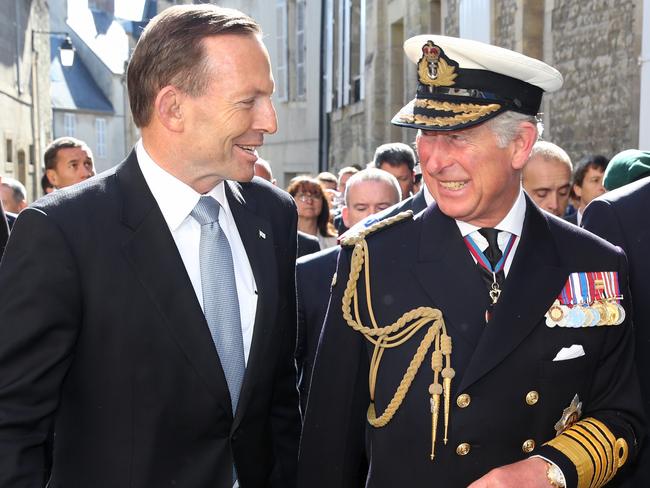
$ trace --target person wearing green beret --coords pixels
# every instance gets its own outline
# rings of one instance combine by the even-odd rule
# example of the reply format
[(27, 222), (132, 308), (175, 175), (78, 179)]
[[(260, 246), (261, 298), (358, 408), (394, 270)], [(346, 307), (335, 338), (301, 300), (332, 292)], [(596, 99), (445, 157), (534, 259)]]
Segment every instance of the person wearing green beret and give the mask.
[(607, 190), (610, 191), (638, 180), (646, 176), (650, 176), (650, 151), (643, 151), (635, 149), (629, 149), (619, 153), (612, 158), (604, 174), (604, 185)]

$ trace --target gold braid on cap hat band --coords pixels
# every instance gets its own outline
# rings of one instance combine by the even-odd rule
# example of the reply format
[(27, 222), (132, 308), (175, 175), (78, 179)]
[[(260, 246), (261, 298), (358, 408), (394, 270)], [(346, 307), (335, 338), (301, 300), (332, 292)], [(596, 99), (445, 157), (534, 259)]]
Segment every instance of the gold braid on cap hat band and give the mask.
[(577, 422), (550, 441), (545, 444), (554, 448), (563, 453), (575, 465), (578, 477), (578, 483), (577, 488), (600, 488), (609, 482), (615, 475), (619, 468), (623, 466), (627, 460), (628, 454), (627, 442), (622, 438), (617, 438), (600, 420), (590, 417)]
[(407, 114), (399, 116), (400, 120), (407, 123), (416, 123), (427, 126), (452, 126), (475, 121), (500, 109), (502, 105), (498, 104), (481, 105), (465, 103), (459, 104), (448, 102), (444, 102), (433, 100), (419, 99), (414, 102), (414, 107), (457, 113), (458, 115), (447, 117), (431, 117), (419, 114)]
[[(343, 317), (352, 329), (359, 332), (374, 345), (369, 374), (370, 403), (367, 414), (368, 422), (375, 428), (383, 427), (389, 423), (401, 405), (430, 347), (434, 345), (431, 361), (433, 373), (433, 382), (429, 388), (432, 419), (432, 441), (430, 457), (434, 459), (437, 429), (440, 407), (441, 395), (444, 395), (444, 444), (447, 444), (451, 389), (451, 381), (455, 374), (451, 366), (452, 339), (447, 334), (441, 310), (428, 307), (420, 307), (405, 313), (393, 324), (383, 327), (377, 325), (372, 306), (370, 279), (370, 259), (368, 246), (365, 238), (368, 234), (413, 215), (409, 211), (381, 221), (358, 233), (343, 240), (342, 244), (347, 246), (354, 245), (349, 276), (342, 300)], [(403, 345), (426, 324), (430, 324), (427, 332), (422, 340), (390, 402), (381, 416), (377, 417), (375, 409), (375, 390), (379, 366), (385, 350)], [(364, 326), (360, 318), (357, 284), (362, 268), (365, 268), (366, 303), (372, 327)], [(443, 385), (440, 384), (440, 375), (443, 379)], [(354, 310), (354, 318), (352, 314), (352, 303)], [(445, 365), (443, 369), (443, 358)]]

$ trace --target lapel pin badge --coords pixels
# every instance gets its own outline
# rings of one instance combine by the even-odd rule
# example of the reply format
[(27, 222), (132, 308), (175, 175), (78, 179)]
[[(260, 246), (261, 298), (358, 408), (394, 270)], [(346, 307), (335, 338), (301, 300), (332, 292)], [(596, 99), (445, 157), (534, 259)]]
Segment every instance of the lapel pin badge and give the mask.
[(258, 234), (261, 239), (266, 239), (266, 235), (262, 230), (258, 230)]

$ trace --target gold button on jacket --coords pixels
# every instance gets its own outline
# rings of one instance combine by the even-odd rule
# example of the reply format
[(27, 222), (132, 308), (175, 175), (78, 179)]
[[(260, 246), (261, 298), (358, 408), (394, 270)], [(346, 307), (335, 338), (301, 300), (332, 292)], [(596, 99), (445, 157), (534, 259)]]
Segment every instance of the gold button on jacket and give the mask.
[(524, 442), (522, 446), (522, 450), (524, 453), (528, 453), (532, 452), (535, 448), (536, 445), (534, 440), (533, 439), (529, 439)]
[(539, 398), (539, 394), (538, 392), (533, 390), (533, 391), (528, 392), (526, 396), (526, 403), (529, 405), (534, 405), (538, 402)]
[(471, 401), (471, 399), (470, 395), (466, 394), (462, 394), (457, 397), (457, 403), (458, 407), (463, 408), (464, 408), (468, 407)]
[(456, 449), (456, 453), (460, 456), (464, 456), (468, 454), (469, 453), (471, 448), (470, 444), (466, 443), (460, 443)]

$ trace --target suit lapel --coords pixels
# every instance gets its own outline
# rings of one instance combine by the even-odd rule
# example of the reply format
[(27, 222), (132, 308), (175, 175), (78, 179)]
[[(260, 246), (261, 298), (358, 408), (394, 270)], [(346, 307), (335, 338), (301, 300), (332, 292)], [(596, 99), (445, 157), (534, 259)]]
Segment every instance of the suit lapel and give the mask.
[(131, 237), (124, 243), (123, 250), (125, 255), (162, 318), (162, 325), (177, 344), (216, 399), (223, 402), (225, 411), (230, 411), (228, 390), (224, 374), (217, 357), (205, 318), (175, 243), (161, 212), (142, 175), (133, 151), (124, 164), (115, 172), (123, 195), (124, 206), (122, 212), (123, 223), (132, 230)]
[(272, 331), (267, 330), (269, 325), (272, 324), (278, 299), (277, 280), (275, 273), (277, 268), (274, 250), (274, 240), (271, 223), (256, 213), (259, 204), (251, 192), (243, 193), (240, 184), (232, 182), (227, 182), (226, 193), (230, 207), (251, 266), (255, 281), (257, 293), (257, 306), (253, 331), (252, 342), (233, 428), (237, 429), (252, 393), (257, 371), (262, 366), (261, 359)]
[(418, 253), (418, 260), (414, 268), (414, 273), (417, 279), (430, 298), (434, 305), (442, 311), (449, 332), (453, 340), (463, 339), (472, 350), (476, 346), (484, 326), (484, 312), (487, 298), (486, 291), (475, 264), (466, 248), (455, 221), (444, 215), (434, 203), (419, 217), (422, 227)]
[(500, 298), (490, 322), (486, 327), (460, 385), (460, 390), (464, 390), (500, 363), (537, 327), (548, 309), (566, 281), (569, 271), (561, 265), (561, 259), (554, 242), (546, 218), (527, 197), (527, 209), (520, 242)]

